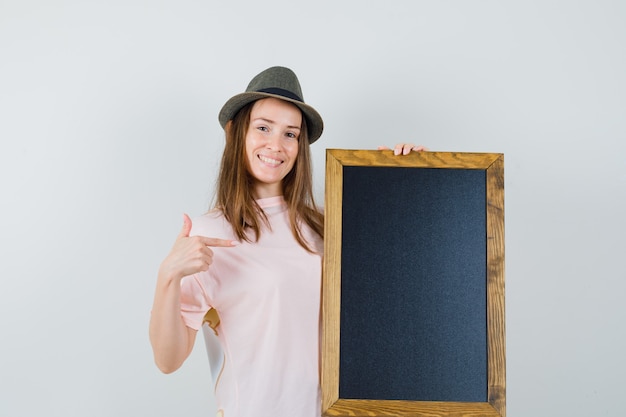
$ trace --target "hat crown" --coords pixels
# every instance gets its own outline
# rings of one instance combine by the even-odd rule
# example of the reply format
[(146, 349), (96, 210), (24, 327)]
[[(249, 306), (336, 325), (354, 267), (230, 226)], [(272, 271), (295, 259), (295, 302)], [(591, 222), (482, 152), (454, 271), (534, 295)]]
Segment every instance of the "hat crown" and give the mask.
[(309, 143), (313, 143), (321, 136), (323, 129), (323, 121), (319, 113), (311, 106), (305, 103), (299, 81), (295, 73), (289, 68), (279, 66), (275, 66), (267, 69), (258, 74), (250, 81), (245, 92), (231, 97), (223, 106), (218, 116), (218, 120), (224, 129), (227, 125), (243, 107), (257, 100), (268, 98), (274, 98), (281, 99), (294, 104), (300, 109), (306, 121), (309, 135), (308, 136)]
[(293, 71), (286, 67), (274, 66), (263, 71), (253, 78), (248, 85), (246, 92), (263, 92), (281, 95), (304, 102), (304, 98), (302, 92), (300, 84), (296, 75)]

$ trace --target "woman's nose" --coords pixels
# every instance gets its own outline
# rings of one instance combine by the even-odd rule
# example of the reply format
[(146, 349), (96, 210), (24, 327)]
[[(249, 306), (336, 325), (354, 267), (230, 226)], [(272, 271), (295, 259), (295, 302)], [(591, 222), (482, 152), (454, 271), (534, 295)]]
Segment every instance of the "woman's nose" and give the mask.
[(281, 145), (280, 139), (280, 135), (272, 132), (267, 137), (266, 145), (268, 149), (276, 149), (274, 150), (280, 149), (280, 143)]

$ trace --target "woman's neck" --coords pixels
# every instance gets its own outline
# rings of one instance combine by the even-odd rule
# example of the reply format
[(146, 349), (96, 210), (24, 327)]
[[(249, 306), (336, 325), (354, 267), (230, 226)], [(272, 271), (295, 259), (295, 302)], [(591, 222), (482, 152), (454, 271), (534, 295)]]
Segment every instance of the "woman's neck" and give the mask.
[(275, 197), (283, 195), (282, 184), (266, 184), (258, 183), (260, 184), (255, 184), (253, 194), (256, 199), (261, 199)]

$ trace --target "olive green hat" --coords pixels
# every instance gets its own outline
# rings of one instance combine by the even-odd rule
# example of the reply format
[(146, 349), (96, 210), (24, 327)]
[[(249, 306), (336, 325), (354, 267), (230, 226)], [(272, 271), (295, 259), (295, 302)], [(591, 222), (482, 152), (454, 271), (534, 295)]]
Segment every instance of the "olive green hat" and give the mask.
[(305, 104), (300, 84), (297, 77), (293, 71), (284, 67), (276, 66), (267, 69), (260, 73), (251, 80), (245, 92), (234, 96), (225, 103), (219, 114), (219, 122), (224, 129), (228, 121), (233, 119), (238, 111), (247, 104), (260, 99), (271, 97), (280, 99), (294, 104), (301, 110), (306, 120), (308, 129), (309, 143), (313, 143), (321, 136), (323, 129), (323, 120), (317, 111), (312, 107)]

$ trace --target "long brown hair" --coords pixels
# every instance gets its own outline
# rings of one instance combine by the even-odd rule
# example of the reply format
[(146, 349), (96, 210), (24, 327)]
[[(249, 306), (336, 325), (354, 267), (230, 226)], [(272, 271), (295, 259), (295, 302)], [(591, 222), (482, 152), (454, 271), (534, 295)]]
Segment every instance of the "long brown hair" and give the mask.
[[(245, 144), (246, 135), (250, 124), (250, 118), (253, 102), (243, 107), (227, 125), (225, 146), (216, 187), (216, 208), (220, 209), (240, 240), (252, 241), (248, 232), (253, 231), (255, 242), (260, 238), (262, 225), (270, 226), (264, 212), (257, 203), (252, 193), (254, 180), (247, 168)], [(310, 147), (306, 120), (303, 114), (300, 135), (298, 141), (298, 154), (293, 167), (282, 181), (283, 195), (288, 208), (292, 233), (299, 244), (309, 252), (314, 252), (311, 242), (307, 242), (302, 233), (301, 224), (306, 224), (323, 239), (324, 220), (314, 201)]]

